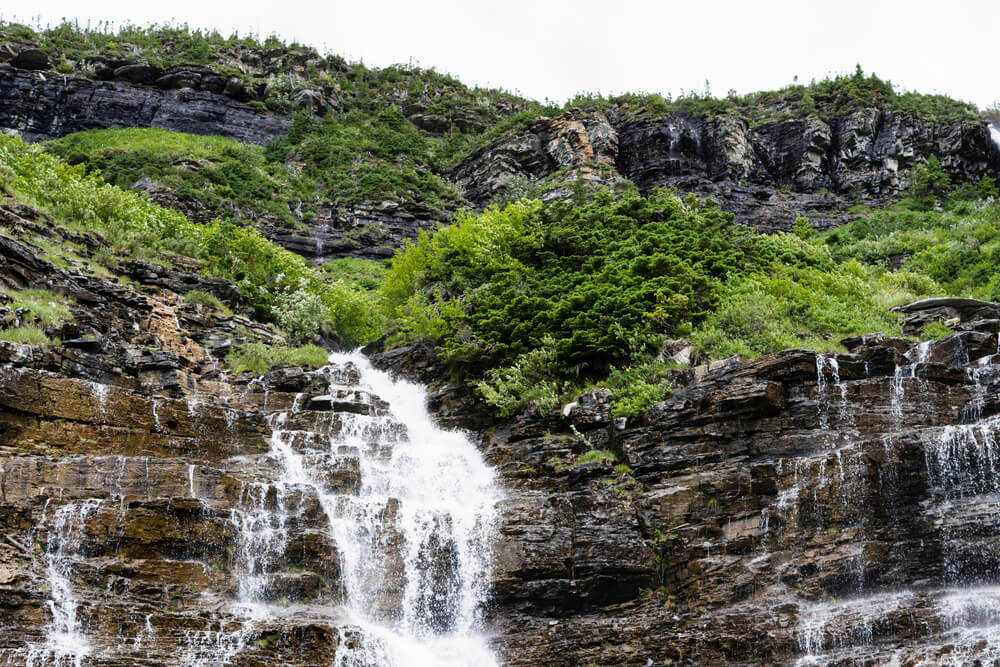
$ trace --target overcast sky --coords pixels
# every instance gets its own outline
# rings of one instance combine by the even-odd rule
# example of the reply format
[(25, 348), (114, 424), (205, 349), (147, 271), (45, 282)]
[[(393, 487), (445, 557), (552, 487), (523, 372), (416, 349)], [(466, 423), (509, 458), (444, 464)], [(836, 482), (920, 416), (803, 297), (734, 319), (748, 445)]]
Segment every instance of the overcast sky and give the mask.
[(179, 0), (137, 3), (132, 0), (37, 0), (0, 11), (2, 18), (57, 24), (61, 17), (134, 23), (171, 22), (230, 31), (275, 34), (376, 66), (411, 62), (450, 73), (467, 84), (500, 87), (540, 100), (564, 101), (581, 90), (608, 93), (636, 91), (678, 94), (682, 89), (703, 92), (707, 79), (715, 96), (733, 89), (743, 93), (788, 85), (796, 75), (803, 82), (853, 70), (856, 63), (905, 89), (942, 93), (989, 108), (1000, 101), (1000, 0), (841, 0), (830, 2), (772, 0), (690, 1), (498, 0), (327, 0), (321, 3), (255, 0)]

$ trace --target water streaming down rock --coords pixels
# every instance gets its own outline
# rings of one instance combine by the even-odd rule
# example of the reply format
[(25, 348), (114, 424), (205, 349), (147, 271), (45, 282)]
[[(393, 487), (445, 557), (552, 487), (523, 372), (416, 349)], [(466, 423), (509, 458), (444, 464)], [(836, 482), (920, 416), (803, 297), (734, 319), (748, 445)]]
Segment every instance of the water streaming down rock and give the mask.
[(357, 450), (362, 483), (356, 495), (324, 496), (324, 505), (334, 524), (334, 532), (340, 549), (349, 620), (360, 627), (360, 642), (343, 642), (334, 663), (339, 666), (372, 665), (488, 665), (496, 663), (478, 631), (491, 577), (491, 545), (500, 495), (493, 471), (484, 464), (480, 455), (462, 433), (437, 429), (425, 407), (425, 394), (418, 386), (405, 382), (395, 382), (357, 355), (331, 357), (331, 396), (350, 392), (354, 373), (360, 375), (360, 384), (388, 403), (391, 414), (384, 414), (376, 404), (369, 414), (346, 414), (339, 442)]
[[(5, 459), (0, 466), (0, 496), (37, 507), (33, 531), (10, 544), (40, 542), (42, 551), (23, 550), (37, 562), (29, 570), (39, 579), (47, 622), (38, 624), (36, 640), (0, 649), (0, 664), (69, 667), (112, 664), (182, 665), (189, 667), (275, 663), (355, 665), (496, 665), (481, 628), (489, 590), (499, 484), (474, 445), (461, 433), (437, 429), (424, 406), (426, 394), (418, 385), (395, 381), (355, 354), (332, 356), (330, 366), (309, 376), (307, 391), (250, 393), (219, 406), (206, 395), (178, 398), (156, 395), (145, 401), (146, 440), (117, 440), (127, 453), (45, 460), (37, 457)], [(98, 422), (134, 418), (111, 407), (136, 398), (131, 392), (83, 384), (84, 405)], [(159, 437), (177, 448), (179, 432), (187, 434), (190, 458), (161, 458), (143, 453)], [(140, 580), (170, 572), (176, 583), (159, 591)], [(259, 430), (268, 435), (262, 448), (252, 440)], [(68, 496), (45, 480), (67, 485)]]
[(91, 645), (86, 635), (83, 623), (78, 614), (78, 605), (71, 580), (72, 570), (79, 546), (83, 524), (97, 511), (102, 503), (99, 499), (70, 502), (58, 508), (53, 514), (48, 532), (48, 542), (45, 553), (45, 570), (50, 596), (48, 603), (52, 619), (46, 630), (46, 639), (43, 645), (28, 647), (23, 656), (26, 667), (52, 665), (56, 667), (80, 667), (91, 652)]
[[(904, 363), (897, 365), (889, 384), (889, 406), (893, 432), (883, 436), (884, 458), (891, 461), (894, 437), (907, 439), (905, 414), (920, 414), (920, 401), (928, 401), (930, 381), (921, 376), (947, 377), (946, 368), (961, 368), (967, 382), (966, 401), (956, 413), (957, 422), (919, 431), (928, 497), (922, 506), (927, 521), (937, 533), (940, 575), (927, 571), (929, 588), (919, 592), (899, 591), (883, 587), (867, 592), (862, 578), (858, 598), (808, 605), (800, 612), (798, 633), (799, 665), (841, 664), (971, 665), (1000, 659), (1000, 589), (996, 588), (1000, 559), (993, 542), (996, 529), (995, 509), (1000, 502), (1000, 414), (984, 415), (984, 410), (995, 410), (995, 354), (970, 360), (968, 342), (955, 339), (941, 344), (939, 353), (929, 341), (911, 348)], [(879, 477), (889, 493), (901, 480), (891, 463)], [(832, 366), (817, 355), (818, 388), (825, 386), (824, 370)], [(926, 646), (905, 638), (937, 634), (937, 642)], [(855, 539), (864, 553), (864, 513)], [(907, 395), (905, 385), (916, 382), (920, 391)]]
[(339, 552), (339, 573), (344, 596), (344, 608), (327, 610), (339, 622), (340, 634), (334, 665), (345, 667), (408, 665), (496, 665), (480, 629), (491, 573), (491, 544), (499, 493), (494, 474), (463, 434), (437, 428), (426, 411), (422, 388), (375, 370), (360, 354), (331, 356), (329, 395), (312, 397), (309, 406), (331, 409), (326, 418), (305, 429), (296, 416), (305, 396), (297, 396), (290, 410), (271, 414), (271, 458), (281, 466), (272, 483), (247, 486), (232, 519), (237, 537), (236, 562), (244, 573), (239, 583), (239, 608), (246, 621), (235, 629), (191, 636), (190, 646), (197, 665), (225, 664), (244, 647), (258, 625), (279, 611), (268, 605), (288, 588), (275, 576), (295, 529), (316, 502)]

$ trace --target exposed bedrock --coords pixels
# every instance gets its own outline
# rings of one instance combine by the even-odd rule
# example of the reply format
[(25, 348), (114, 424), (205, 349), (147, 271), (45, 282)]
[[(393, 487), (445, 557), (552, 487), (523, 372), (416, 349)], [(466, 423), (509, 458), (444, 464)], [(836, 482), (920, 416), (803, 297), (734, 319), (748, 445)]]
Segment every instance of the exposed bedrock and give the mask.
[[(441, 384), (432, 405), (445, 420), (477, 427), (487, 456), (509, 486), (497, 555), (493, 623), (501, 656), (509, 665), (967, 664), (1000, 656), (1000, 636), (994, 632), (999, 605), (1000, 525), (992, 509), (1000, 484), (996, 452), (1000, 436), (996, 333), (968, 330), (927, 345), (875, 335), (848, 341), (853, 353), (824, 356), (795, 349), (748, 362), (731, 360), (677, 374), (674, 394), (628, 427), (610, 417), (607, 392), (592, 392), (564, 411), (565, 417), (525, 416), (485, 428), (482, 416), (466, 412), (463, 388)], [(416, 348), (380, 357), (401, 370), (430, 378), (435, 368), (430, 356)], [(611, 450), (616, 458), (581, 463), (577, 457), (592, 448)]]
[[(755, 125), (734, 116), (700, 116), (684, 113), (621, 118), (596, 112), (569, 111), (558, 118), (543, 119), (498, 140), (467, 158), (452, 174), (473, 202), (483, 206), (505, 190), (516, 176), (541, 179), (570, 166), (569, 182), (579, 169), (586, 181), (611, 185), (622, 178), (629, 179), (644, 193), (662, 185), (716, 199), (740, 221), (767, 231), (789, 228), (797, 215), (807, 215), (816, 227), (826, 229), (847, 222), (849, 208), (858, 204), (882, 205), (898, 200), (909, 183), (909, 170), (934, 154), (956, 182), (964, 182), (986, 174), (1000, 175), (1000, 150), (992, 140), (986, 122), (963, 120), (936, 123), (911, 114), (862, 109), (825, 120), (815, 116), (783, 120), (776, 110), (774, 121)], [(553, 198), (568, 194), (568, 186), (554, 191)]]

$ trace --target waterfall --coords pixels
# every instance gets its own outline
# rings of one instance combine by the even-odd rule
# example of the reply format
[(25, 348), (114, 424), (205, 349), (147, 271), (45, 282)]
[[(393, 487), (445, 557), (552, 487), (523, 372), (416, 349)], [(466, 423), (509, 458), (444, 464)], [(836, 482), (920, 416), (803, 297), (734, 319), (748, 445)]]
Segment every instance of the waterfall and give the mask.
[(1000, 123), (992, 123), (989, 127), (991, 137), (995, 144), (1000, 148)]
[[(964, 350), (967, 401), (945, 425), (924, 427), (920, 437), (928, 498), (921, 511), (938, 536), (940, 573), (927, 572), (929, 586), (921, 591), (895, 590), (891, 587), (868, 587), (862, 575), (848, 599), (809, 603), (801, 606), (796, 635), (800, 657), (796, 665), (859, 664), (967, 665), (1000, 659), (1000, 589), (997, 585), (997, 563), (986, 527), (995, 525), (995, 509), (1000, 500), (1000, 415), (983, 415), (996, 386), (993, 382), (1000, 370), (992, 354), (971, 362)], [(932, 342), (916, 344), (888, 380), (888, 431), (882, 438), (887, 465), (878, 467), (882, 493), (892, 493), (891, 485), (900, 479), (891, 460), (893, 439), (910, 437), (905, 430), (913, 425), (910, 416), (921, 414), (920, 403), (928, 399), (931, 384), (917, 373), (932, 358)], [(821, 429), (830, 428), (823, 399), (829, 376), (836, 387), (840, 382), (838, 365), (817, 354), (816, 363)], [(939, 646), (950, 646), (948, 655), (930, 653), (923, 644), (899, 642), (915, 625), (923, 628), (915, 634), (938, 635)], [(856, 494), (843, 496), (845, 516), (864, 483), (863, 443), (859, 442), (853, 468), (858, 471)], [(853, 520), (855, 531), (848, 544), (858, 546), (863, 556), (866, 512), (860, 511)], [(793, 487), (780, 492), (776, 511), (781, 514), (784, 493), (798, 492), (798, 474)], [(821, 457), (814, 487), (825, 485)], [(912, 609), (928, 609), (926, 616), (915, 616)], [(843, 485), (846, 474), (841, 466), (840, 481)]]
[(68, 502), (53, 513), (45, 555), (45, 574), (50, 596), (48, 604), (51, 615), (51, 621), (45, 630), (47, 639), (43, 645), (28, 648), (24, 657), (26, 666), (51, 665), (58, 667), (80, 667), (92, 650), (77, 614), (78, 603), (70, 579), (73, 560), (79, 548), (83, 525), (99, 508), (102, 502), (98, 499)]
[[(344, 667), (367, 665), (487, 665), (496, 664), (478, 630), (490, 580), (492, 534), (495, 526), (499, 489), (493, 471), (485, 465), (478, 451), (462, 433), (437, 428), (426, 409), (426, 394), (419, 386), (403, 381), (395, 382), (385, 373), (377, 371), (360, 355), (332, 355), (331, 394), (350, 390), (351, 371), (358, 370), (361, 385), (389, 404), (387, 415), (347, 414), (339, 441), (359, 452), (361, 484), (357, 494), (321, 495), (341, 554), (348, 618), (361, 629), (363, 639), (357, 648), (342, 643), (335, 664)], [(386, 584), (401, 575), (403, 588), (386, 590)]]
[[(328, 609), (329, 621), (339, 627), (340, 640), (334, 660), (335, 667), (491, 665), (497, 664), (480, 630), (491, 579), (492, 542), (500, 493), (495, 475), (463, 433), (438, 429), (425, 407), (426, 393), (420, 386), (394, 379), (371, 366), (361, 354), (333, 354), (325, 371), (330, 380), (329, 394), (310, 400), (335, 409), (309, 425), (300, 420), (305, 396), (298, 394), (290, 410), (271, 414), (270, 457), (280, 465), (277, 480), (247, 486), (231, 518), (237, 537), (235, 563), (242, 572), (237, 609), (245, 621), (236, 631), (191, 635), (188, 644), (188, 664), (207, 665), (225, 664), (249, 642), (255, 624), (281, 612), (268, 603), (279, 595), (273, 580), (294, 529), (308, 511), (309, 497), (318, 501), (328, 531), (339, 554), (343, 606)], [(360, 482), (352, 488), (331, 481), (340, 470), (356, 465)]]
[[(149, 456), (112, 456), (76, 461), (74, 470), (106, 485), (97, 498), (47, 498), (33, 533), (45, 547), (36, 557), (50, 618), (38, 640), (22, 648), (0, 651), (0, 664), (75, 667), (167, 654), (166, 664), (212, 667), (260, 660), (269, 642), (291, 623), (326, 628), (329, 645), (315, 647), (321, 663), (334, 667), (401, 667), (496, 666), (483, 626), (492, 575), (492, 551), (501, 492), (496, 475), (464, 433), (437, 428), (427, 410), (425, 389), (374, 369), (361, 354), (334, 354), (316, 376), (327, 379), (326, 395), (274, 393), (263, 397), (247, 394), (247, 406), (262, 406), (269, 432), (266, 450), (226, 458), (221, 469), (183, 459), (160, 464), (158, 488), (151, 487)], [(169, 621), (153, 606), (142, 610), (109, 642), (100, 628), (102, 594), (79, 576), (105, 526), (121, 532), (128, 521), (125, 497), (138, 494), (149, 502), (188, 503), (184, 512), (196, 512), (220, 526), (215, 546), (224, 556), (218, 561), (161, 561), (196, 563), (216, 575), (221, 588), (201, 593), (215, 600), (211, 614), (169, 610)], [(150, 424), (158, 431), (169, 428), (179, 409), (196, 421), (200, 412), (212, 410), (228, 434), (240, 413), (200, 395), (181, 400), (154, 396)], [(102, 416), (107, 387), (90, 387)]]

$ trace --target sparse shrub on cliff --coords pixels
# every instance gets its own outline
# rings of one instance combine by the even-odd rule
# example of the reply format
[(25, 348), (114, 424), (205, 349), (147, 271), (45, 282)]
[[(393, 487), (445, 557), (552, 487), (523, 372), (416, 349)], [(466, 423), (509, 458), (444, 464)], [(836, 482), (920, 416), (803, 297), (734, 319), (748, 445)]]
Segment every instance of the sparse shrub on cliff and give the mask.
[(924, 325), (921, 331), (921, 339), (925, 341), (943, 338), (954, 333), (954, 330), (940, 322), (935, 321)]

